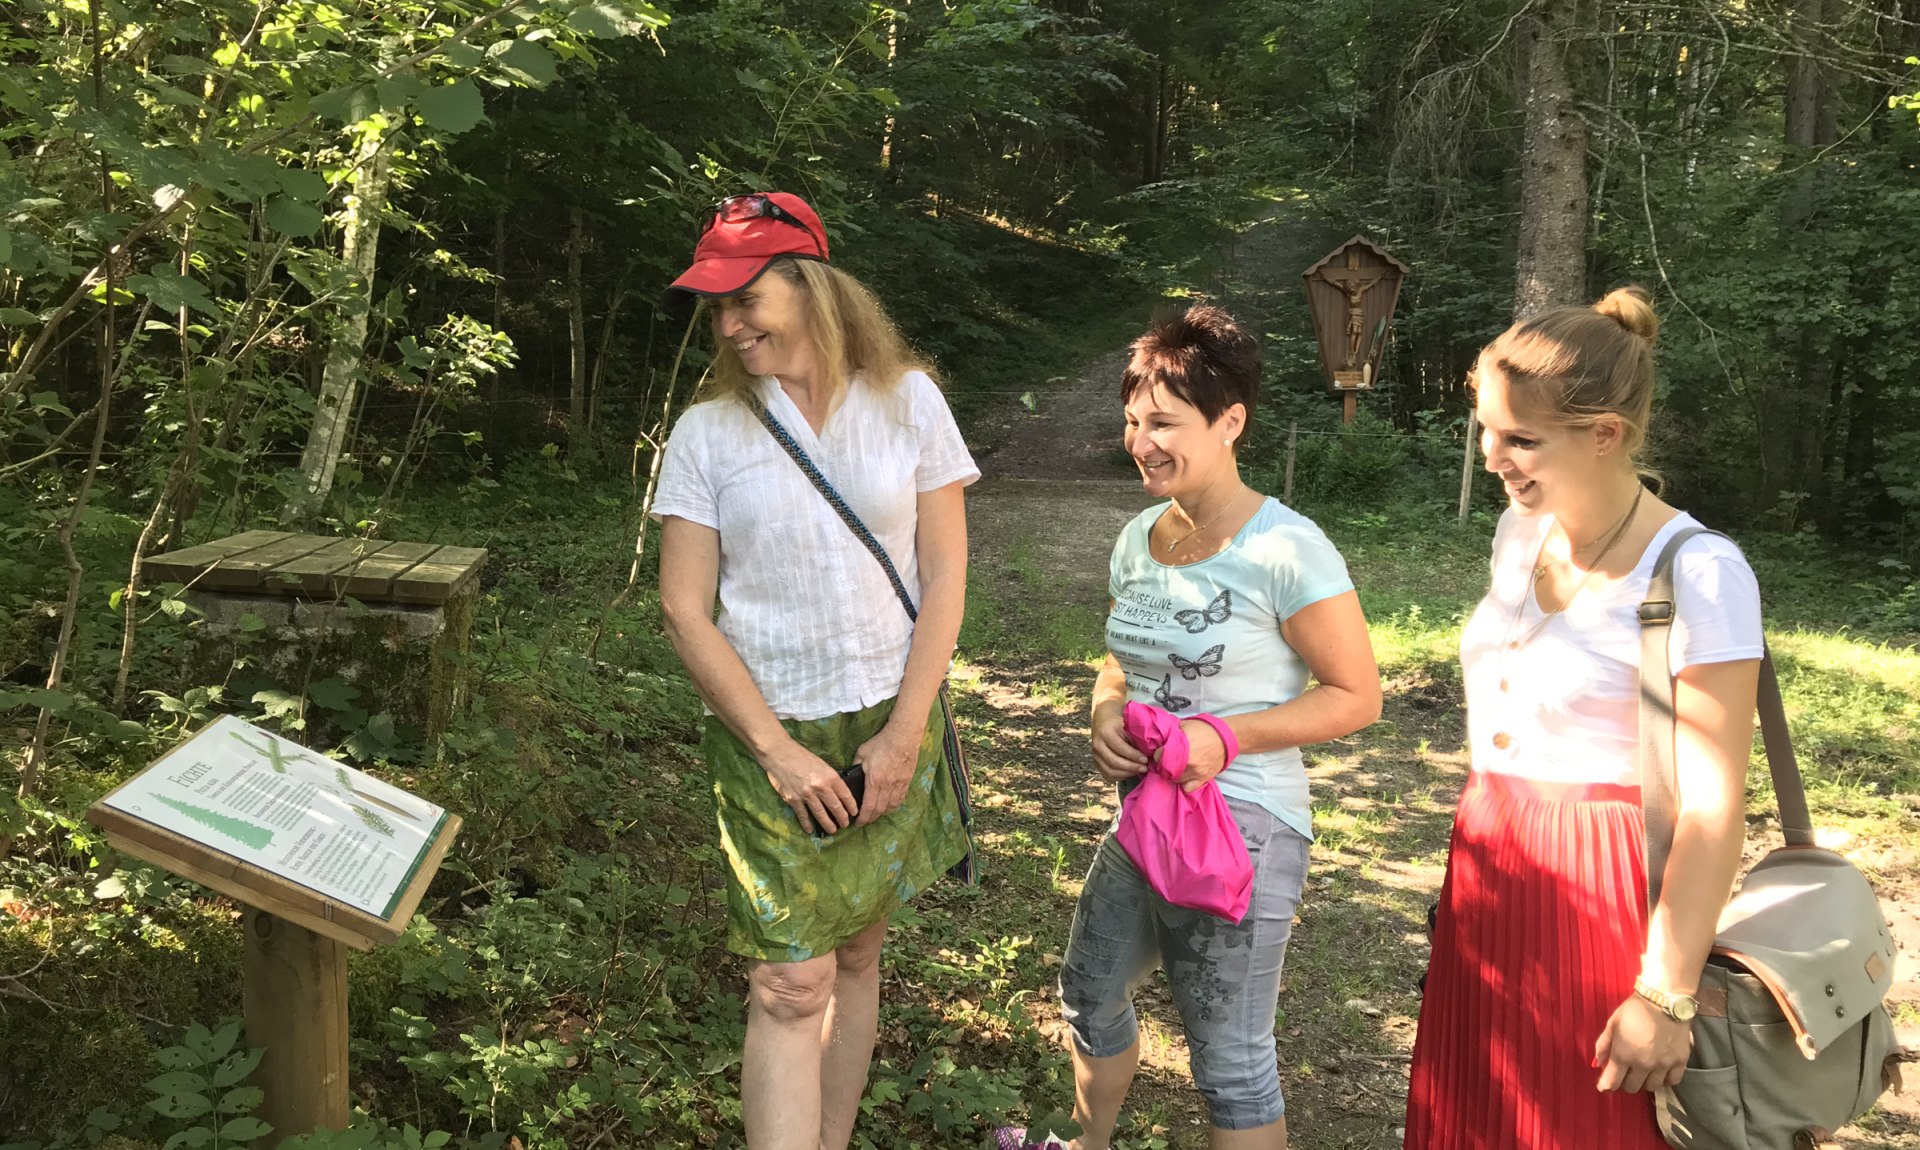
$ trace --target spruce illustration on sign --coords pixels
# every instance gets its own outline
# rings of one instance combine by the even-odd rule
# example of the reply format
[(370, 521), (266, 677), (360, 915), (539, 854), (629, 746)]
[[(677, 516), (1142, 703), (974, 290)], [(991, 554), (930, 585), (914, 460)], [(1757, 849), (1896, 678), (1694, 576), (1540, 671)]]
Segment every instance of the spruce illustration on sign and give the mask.
[(241, 818), (196, 805), (185, 803), (163, 795), (156, 795), (155, 798), (194, 821), (258, 850), (265, 850), (273, 841), (273, 831)]
[(383, 818), (366, 807), (353, 802), (350, 807), (368, 828), (387, 837), (392, 837), (395, 833), (394, 827)]
[[(379, 796), (355, 787), (347, 769), (335, 767), (335, 777), (339, 787), (338, 796), (353, 805), (351, 797), (355, 797), (388, 810), (416, 823), (420, 821), (419, 817), (403, 808)], [(389, 835), (393, 834), (392, 827), (383, 821), (375, 829)], [(371, 811), (362, 811), (363, 820), (371, 815)]]

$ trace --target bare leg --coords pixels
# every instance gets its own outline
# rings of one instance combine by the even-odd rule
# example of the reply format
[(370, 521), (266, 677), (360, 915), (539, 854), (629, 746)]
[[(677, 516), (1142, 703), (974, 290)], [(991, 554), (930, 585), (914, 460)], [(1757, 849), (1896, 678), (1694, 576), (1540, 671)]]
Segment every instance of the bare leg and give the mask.
[(1209, 1150), (1286, 1150), (1288, 1144), (1286, 1124), (1284, 1117), (1270, 1124), (1252, 1129), (1230, 1130), (1214, 1127), (1209, 1130)]
[(1073, 1144), (1076, 1150), (1107, 1150), (1122, 1105), (1138, 1066), (1139, 1044), (1137, 1040), (1120, 1054), (1097, 1058), (1084, 1054), (1075, 1043), (1073, 1049), (1076, 1095), (1073, 1121), (1082, 1128), (1082, 1134)]
[(833, 996), (822, 1033), (819, 1144), (822, 1150), (843, 1150), (848, 1146), (869, 1075), (877, 1025), (880, 953), (887, 924), (884, 919), (835, 951), (836, 971)]
[(837, 962), (829, 955), (794, 963), (752, 962), (749, 968), (749, 1008), (741, 1077), (743, 1116), (748, 1150), (818, 1150), (821, 1121), (823, 1029), (834, 990)]

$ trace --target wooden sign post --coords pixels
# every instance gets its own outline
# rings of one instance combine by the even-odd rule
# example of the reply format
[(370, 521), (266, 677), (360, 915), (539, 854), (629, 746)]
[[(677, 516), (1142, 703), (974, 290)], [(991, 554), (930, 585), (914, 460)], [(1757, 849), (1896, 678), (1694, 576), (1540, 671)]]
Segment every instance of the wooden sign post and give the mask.
[(364, 950), (400, 938), (460, 826), (459, 817), (414, 795), (231, 716), (220, 717), (90, 807), (87, 818), (105, 831), (112, 846), (244, 903), (244, 1009), (249, 1042), (266, 1050), (255, 1080), (266, 1095), (258, 1116), (274, 1127), (273, 1141), (322, 1128), (339, 1131), (348, 1123), (346, 946)]
[(1332, 391), (1342, 396), (1344, 423), (1354, 420), (1357, 392), (1372, 389), (1402, 282), (1409, 273), (1408, 267), (1366, 238), (1356, 235), (1303, 273), (1323, 365)]

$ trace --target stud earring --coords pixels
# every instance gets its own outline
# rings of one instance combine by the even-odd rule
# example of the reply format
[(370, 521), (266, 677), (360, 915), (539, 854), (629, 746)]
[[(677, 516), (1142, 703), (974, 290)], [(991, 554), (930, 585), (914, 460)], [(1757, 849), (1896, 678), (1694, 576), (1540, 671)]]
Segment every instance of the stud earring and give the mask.
[(1231, 446), (1233, 441), (1229, 438), (1223, 438), (1222, 444), (1226, 446)]

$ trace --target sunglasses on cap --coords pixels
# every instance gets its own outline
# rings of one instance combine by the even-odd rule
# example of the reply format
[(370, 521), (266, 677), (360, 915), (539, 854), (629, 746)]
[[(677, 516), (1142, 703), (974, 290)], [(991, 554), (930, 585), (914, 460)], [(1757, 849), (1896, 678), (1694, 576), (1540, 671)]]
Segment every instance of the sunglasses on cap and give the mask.
[(740, 223), (759, 218), (770, 218), (806, 232), (817, 250), (825, 258), (818, 238), (811, 227), (776, 203), (765, 193), (750, 193), (729, 196), (716, 202), (702, 223), (699, 235), (704, 236), (717, 222)]

